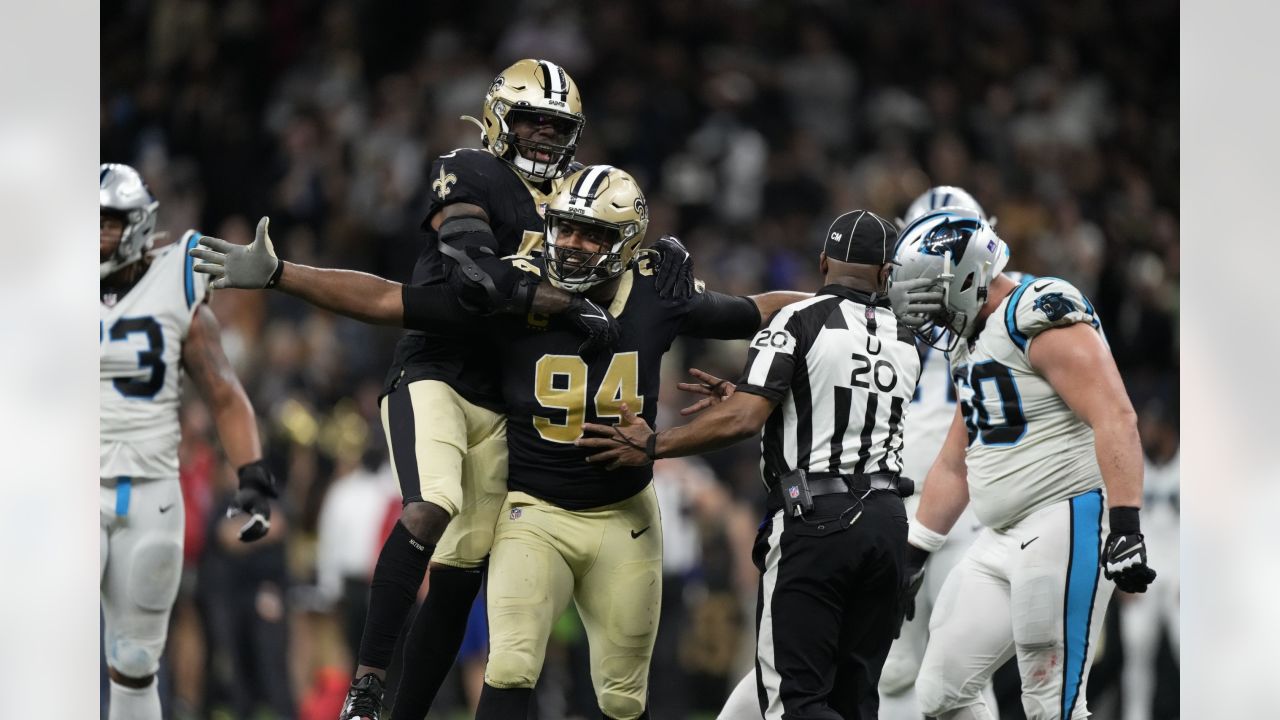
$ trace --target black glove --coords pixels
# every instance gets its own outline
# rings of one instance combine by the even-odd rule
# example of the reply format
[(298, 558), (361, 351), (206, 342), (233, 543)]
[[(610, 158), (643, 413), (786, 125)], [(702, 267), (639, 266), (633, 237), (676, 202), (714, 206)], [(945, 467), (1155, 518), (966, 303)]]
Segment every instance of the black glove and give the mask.
[(1109, 510), (1111, 529), (1105, 545), (1102, 562), (1106, 578), (1114, 581), (1118, 589), (1132, 593), (1143, 593), (1156, 577), (1156, 571), (1148, 566), (1144, 537), (1140, 530), (1139, 509), (1132, 507), (1116, 507)]
[(266, 535), (271, 525), (270, 520), (271, 513), (270, 500), (279, 496), (272, 476), (264, 461), (259, 460), (245, 465), (238, 469), (239, 488), (227, 510), (228, 519), (240, 514), (248, 514), (251, 518), (239, 530), (239, 539), (243, 542), (252, 542), (260, 539)]
[(902, 620), (895, 635), (895, 640), (900, 633), (903, 622), (914, 620), (915, 614), (915, 598), (923, 583), (924, 566), (931, 553), (908, 543), (906, 554), (905, 580), (900, 591), (900, 603), (902, 614)]
[(691, 298), (694, 293), (694, 284), (693, 265), (691, 255), (680, 240), (667, 234), (654, 243), (652, 247), (660, 256), (655, 272), (655, 285), (660, 298), (681, 300)]
[(602, 352), (613, 348), (619, 339), (621, 330), (617, 320), (598, 304), (580, 295), (575, 295), (562, 314), (578, 331), (587, 337), (578, 348), (579, 355), (585, 360), (590, 360)]

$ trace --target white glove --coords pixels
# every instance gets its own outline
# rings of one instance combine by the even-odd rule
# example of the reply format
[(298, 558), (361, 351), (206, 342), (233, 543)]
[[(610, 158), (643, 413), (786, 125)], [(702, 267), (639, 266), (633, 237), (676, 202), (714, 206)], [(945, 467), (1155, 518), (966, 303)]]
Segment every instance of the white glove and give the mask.
[(944, 295), (941, 289), (936, 286), (936, 279), (928, 278), (917, 278), (908, 280), (890, 281), (888, 294), (892, 308), (900, 323), (911, 328), (918, 328), (935, 318), (943, 309)]
[(247, 246), (237, 245), (215, 237), (205, 236), (200, 239), (199, 246), (191, 249), (188, 255), (206, 262), (194, 265), (193, 270), (215, 277), (209, 286), (216, 289), (228, 288), (255, 289), (269, 288), (276, 285), (284, 265), (276, 255), (268, 233), (269, 218), (264, 215), (258, 223), (254, 242)]

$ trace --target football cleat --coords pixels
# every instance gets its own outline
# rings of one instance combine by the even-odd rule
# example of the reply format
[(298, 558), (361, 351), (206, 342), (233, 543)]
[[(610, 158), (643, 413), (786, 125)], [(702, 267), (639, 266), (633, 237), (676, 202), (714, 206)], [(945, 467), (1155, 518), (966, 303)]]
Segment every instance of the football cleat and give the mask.
[(380, 720), (383, 714), (382, 700), (385, 689), (384, 682), (371, 672), (352, 682), (338, 720)]

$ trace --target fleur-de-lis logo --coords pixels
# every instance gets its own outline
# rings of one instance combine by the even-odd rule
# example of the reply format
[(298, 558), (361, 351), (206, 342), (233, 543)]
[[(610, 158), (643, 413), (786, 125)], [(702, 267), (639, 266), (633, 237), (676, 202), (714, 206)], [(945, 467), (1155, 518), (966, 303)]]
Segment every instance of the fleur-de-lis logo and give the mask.
[(444, 168), (441, 167), (439, 177), (433, 181), (431, 188), (437, 193), (441, 200), (445, 199), (451, 191), (451, 185), (457, 182), (457, 178), (453, 173), (446, 174)]

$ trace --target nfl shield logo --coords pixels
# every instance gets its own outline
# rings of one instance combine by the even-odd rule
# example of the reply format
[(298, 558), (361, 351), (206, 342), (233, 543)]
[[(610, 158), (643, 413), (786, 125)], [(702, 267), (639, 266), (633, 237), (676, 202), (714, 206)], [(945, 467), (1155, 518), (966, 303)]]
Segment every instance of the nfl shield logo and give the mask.
[(520, 518), (522, 514), (521, 508), (515, 507), (510, 510), (509, 516), (511, 520), (516, 520)]
[(994, 240), (989, 240), (987, 247), (988, 252), (994, 252), (995, 248), (995, 244)]
[(798, 486), (792, 486), (788, 488), (788, 495), (793, 499), (798, 498), (799, 494)]

